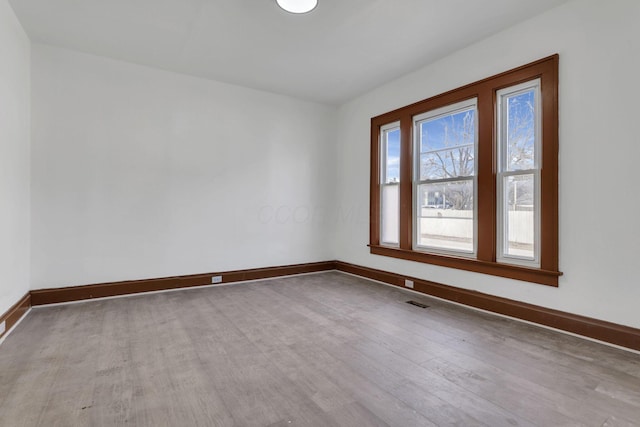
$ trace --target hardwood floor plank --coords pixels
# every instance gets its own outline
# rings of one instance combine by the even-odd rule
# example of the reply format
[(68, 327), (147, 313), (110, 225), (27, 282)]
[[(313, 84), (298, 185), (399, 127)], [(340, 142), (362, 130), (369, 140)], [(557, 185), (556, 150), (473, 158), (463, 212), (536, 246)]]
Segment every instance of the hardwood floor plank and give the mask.
[[(328, 426), (524, 426), (549, 425), (640, 426), (640, 355), (458, 306), (337, 272), (329, 272), (235, 285), (187, 290), (34, 309), (0, 347), (0, 426), (177, 426)], [(430, 306), (425, 310), (405, 303), (412, 298)]]
[(389, 424), (388, 424), (379, 418), (365, 407), (356, 402), (353, 402), (330, 411), (331, 417), (342, 427), (360, 427), (364, 426), (373, 427), (389, 427)]
[[(515, 422), (514, 418), (508, 418), (496, 417), (496, 411), (494, 407), (488, 411), (482, 412), (477, 410), (484, 405), (478, 405), (478, 399), (470, 405), (468, 403), (469, 396), (461, 396), (460, 391), (454, 396), (448, 395), (455, 400), (444, 400), (435, 393), (420, 387), (411, 381), (406, 381), (405, 383), (395, 388), (391, 394), (431, 419), (438, 425), (463, 426), (489, 426), (496, 425), (507, 422), (511, 420)], [(477, 418), (469, 412), (476, 412)], [(480, 421), (482, 418), (485, 422)]]

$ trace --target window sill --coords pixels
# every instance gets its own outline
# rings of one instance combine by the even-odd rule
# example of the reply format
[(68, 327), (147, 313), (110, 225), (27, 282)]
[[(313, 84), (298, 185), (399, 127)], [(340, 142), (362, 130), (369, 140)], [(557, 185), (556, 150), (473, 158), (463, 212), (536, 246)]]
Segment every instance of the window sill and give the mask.
[(558, 286), (558, 278), (563, 272), (545, 270), (514, 265), (483, 261), (475, 259), (441, 255), (419, 252), (397, 248), (372, 245), (368, 245), (372, 254), (425, 263), (441, 266), (486, 274), (528, 282), (541, 284), (556, 287)]

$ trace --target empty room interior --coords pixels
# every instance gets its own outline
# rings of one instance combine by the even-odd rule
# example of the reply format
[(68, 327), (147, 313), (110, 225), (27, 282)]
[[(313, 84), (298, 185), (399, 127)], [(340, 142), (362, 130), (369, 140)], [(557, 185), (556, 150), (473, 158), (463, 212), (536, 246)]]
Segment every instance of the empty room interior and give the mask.
[(640, 426), (640, 283), (634, 266), (640, 253), (640, 201), (635, 171), (640, 165), (640, 0), (131, 0), (0, 0), (0, 426), (566, 426)]

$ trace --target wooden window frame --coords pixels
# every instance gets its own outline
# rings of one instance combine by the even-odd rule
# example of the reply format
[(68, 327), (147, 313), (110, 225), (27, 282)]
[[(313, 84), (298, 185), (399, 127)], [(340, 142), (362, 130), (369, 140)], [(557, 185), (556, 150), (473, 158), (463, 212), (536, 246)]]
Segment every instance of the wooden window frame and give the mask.
[[(561, 274), (558, 264), (558, 71), (559, 57), (557, 54), (418, 102), (372, 118), (371, 123), (370, 212), (370, 252), (374, 254), (481, 273), (552, 286), (558, 286), (558, 279)], [(477, 98), (478, 118), (477, 191), (477, 258), (472, 258), (413, 250), (413, 117), (425, 112), (470, 99)], [(498, 90), (540, 78), (542, 117), (542, 160), (540, 192), (540, 268), (497, 262), (497, 187), (496, 183), (497, 159), (496, 103)], [(387, 124), (400, 121), (401, 142), (400, 157), (400, 240), (398, 248), (380, 245), (380, 163), (379, 140), (380, 128)]]

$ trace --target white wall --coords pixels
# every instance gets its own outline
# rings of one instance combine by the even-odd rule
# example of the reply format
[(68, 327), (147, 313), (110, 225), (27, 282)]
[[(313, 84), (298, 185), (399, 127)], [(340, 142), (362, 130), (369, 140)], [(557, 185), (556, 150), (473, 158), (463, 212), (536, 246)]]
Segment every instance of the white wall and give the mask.
[(278, 95), (200, 79), (47, 46), (33, 44), (32, 123), (32, 289), (280, 265), (333, 259), (324, 213), (334, 189), (334, 137), (335, 109)]
[(0, 314), (4, 313), (29, 291), (29, 209), (30, 164), (29, 159), (30, 149), (29, 145), (30, 85), (30, 42), (6, 0), (0, 0)]
[[(338, 176), (339, 188), (335, 251), (337, 259), (505, 297), (640, 328), (640, 282), (636, 275), (640, 243), (640, 205), (638, 172), (640, 155), (639, 101), (640, 50), (640, 2), (636, 0), (583, 0), (567, 4), (489, 38), (362, 96), (343, 106), (339, 111), (338, 140)], [(370, 118), (385, 112), (555, 53), (560, 53), (560, 268), (564, 273), (557, 288), (372, 255), (368, 251), (369, 138)]]

